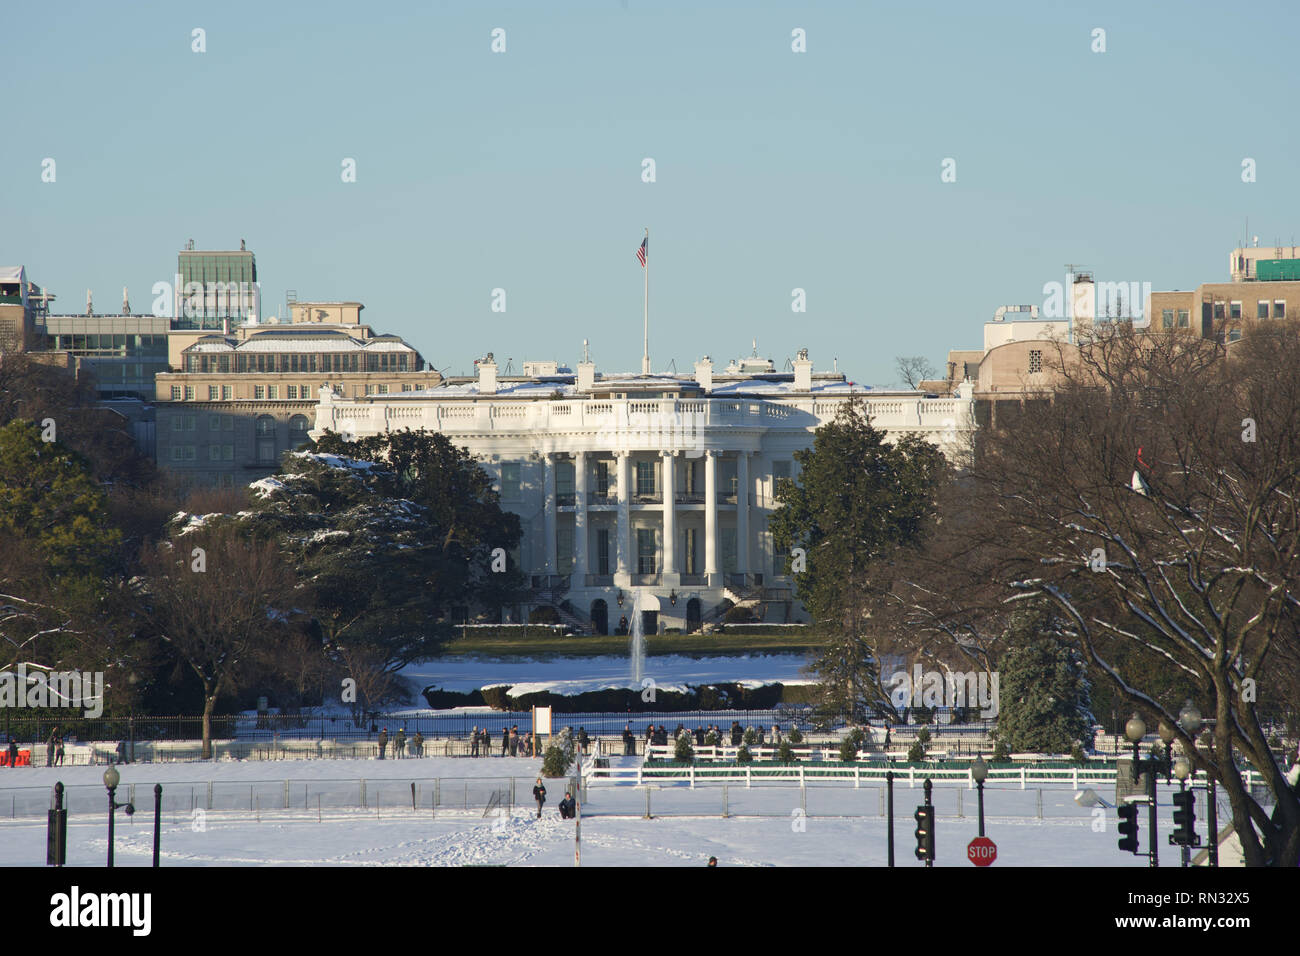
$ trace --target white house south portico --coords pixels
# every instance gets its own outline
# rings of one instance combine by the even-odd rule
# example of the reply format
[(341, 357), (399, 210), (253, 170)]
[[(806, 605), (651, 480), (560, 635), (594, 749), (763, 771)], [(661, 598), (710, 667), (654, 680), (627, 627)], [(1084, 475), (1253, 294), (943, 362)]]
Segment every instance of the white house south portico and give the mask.
[(499, 378), (491, 355), (478, 364), (478, 376), (418, 392), (344, 398), (322, 387), (313, 438), (329, 430), (359, 437), (407, 428), (439, 431), (477, 457), (496, 482), (503, 508), (519, 514), (524, 534), (515, 558), (532, 582), (531, 604), (508, 611), (515, 620), (537, 605), (553, 605), (570, 625), (608, 634), (627, 624), (634, 589), (650, 633), (672, 628), (691, 630), (720, 617), (732, 604), (748, 604), (760, 619), (782, 623), (806, 619), (767, 530), (778, 480), (797, 476), (794, 452), (811, 446), (814, 431), (854, 395), (862, 400), (875, 425), (890, 434), (919, 433), (954, 455), (974, 423), (970, 385), (955, 398), (931, 399), (915, 391), (883, 392), (850, 382), (840, 373), (813, 373), (813, 362), (801, 351), (787, 373), (776, 373), (770, 360), (749, 357), (716, 372), (708, 357), (696, 364), (694, 375), (599, 374), (590, 360), (579, 363), (576, 375), (554, 363), (525, 363), (525, 376)]

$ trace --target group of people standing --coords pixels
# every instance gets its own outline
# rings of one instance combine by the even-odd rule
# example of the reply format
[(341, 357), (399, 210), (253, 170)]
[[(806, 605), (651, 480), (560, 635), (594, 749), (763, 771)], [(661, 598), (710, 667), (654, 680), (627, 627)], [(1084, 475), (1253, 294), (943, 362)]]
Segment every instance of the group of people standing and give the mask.
[[(394, 759), (403, 759), (407, 754), (407, 736), (404, 728), (399, 728), (392, 740)], [(424, 738), (418, 730), (410, 740), (413, 757), (423, 757)], [(385, 759), (389, 740), (388, 729), (383, 727), (377, 739), (379, 747), (379, 760)]]

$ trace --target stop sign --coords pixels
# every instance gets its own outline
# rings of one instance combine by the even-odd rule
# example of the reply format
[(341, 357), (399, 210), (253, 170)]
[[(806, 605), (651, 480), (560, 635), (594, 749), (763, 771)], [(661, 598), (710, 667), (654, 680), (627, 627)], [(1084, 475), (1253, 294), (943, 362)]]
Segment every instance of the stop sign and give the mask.
[(971, 862), (978, 867), (986, 867), (992, 864), (997, 856), (997, 848), (993, 841), (986, 837), (978, 836), (968, 844), (967, 855)]

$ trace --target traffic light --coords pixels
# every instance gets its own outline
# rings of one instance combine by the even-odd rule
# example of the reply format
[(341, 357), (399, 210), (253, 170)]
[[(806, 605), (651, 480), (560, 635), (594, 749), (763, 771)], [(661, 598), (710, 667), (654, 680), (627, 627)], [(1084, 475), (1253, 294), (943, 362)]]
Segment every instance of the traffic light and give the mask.
[(917, 825), (915, 832), (917, 843), (915, 855), (918, 860), (925, 861), (927, 865), (931, 865), (935, 857), (934, 806), (920, 805), (914, 815)]
[(1174, 793), (1172, 797), (1175, 807), (1173, 818), (1176, 828), (1170, 836), (1171, 844), (1183, 846), (1194, 846), (1199, 845), (1199, 838), (1195, 832), (1195, 801), (1194, 790), (1183, 790)]
[(1117, 813), (1120, 819), (1118, 828), (1121, 838), (1118, 842), (1119, 850), (1138, 854), (1138, 826), (1137, 821), (1138, 807), (1131, 803), (1124, 803), (1117, 807)]

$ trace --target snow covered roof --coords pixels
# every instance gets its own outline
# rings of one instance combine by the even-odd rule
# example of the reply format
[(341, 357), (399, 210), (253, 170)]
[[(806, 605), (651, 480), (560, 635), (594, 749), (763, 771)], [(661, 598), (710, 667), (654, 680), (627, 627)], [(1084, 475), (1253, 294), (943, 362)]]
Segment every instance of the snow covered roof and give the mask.
[(255, 333), (242, 342), (234, 338), (219, 335), (205, 336), (186, 349), (185, 353), (214, 352), (406, 352), (415, 353), (415, 349), (396, 336), (385, 335), (366, 340), (360, 340), (341, 332), (314, 329), (309, 331), (299, 332), (276, 331)]

